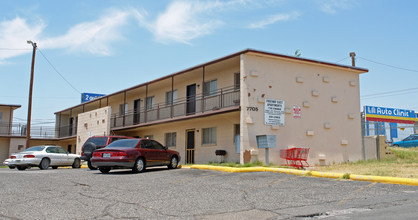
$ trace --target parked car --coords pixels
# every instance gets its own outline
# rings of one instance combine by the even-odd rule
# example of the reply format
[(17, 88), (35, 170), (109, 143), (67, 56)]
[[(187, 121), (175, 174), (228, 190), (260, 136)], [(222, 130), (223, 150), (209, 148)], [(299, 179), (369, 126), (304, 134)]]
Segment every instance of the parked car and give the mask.
[(102, 173), (107, 173), (112, 169), (132, 169), (133, 172), (138, 173), (143, 172), (147, 167), (156, 166), (166, 166), (170, 169), (176, 169), (181, 158), (178, 152), (173, 150), (170, 150), (154, 140), (137, 138), (138, 139), (128, 139), (115, 141), (104, 148), (95, 151), (91, 159), (92, 165), (99, 168)]
[(43, 170), (47, 169), (51, 166), (54, 170), (61, 166), (71, 166), (74, 168), (80, 168), (81, 164), (80, 155), (74, 154), (69, 153), (60, 146), (54, 146), (46, 145), (44, 146), (34, 146), (27, 149), (19, 153), (12, 154), (4, 163), (6, 165), (11, 169), (17, 168), (19, 170), (24, 170), (31, 167), (36, 166)]
[(411, 135), (401, 141), (393, 142), (391, 146), (396, 147), (402, 147), (406, 148), (413, 147), (418, 147), (418, 134), (414, 134), (412, 135)]
[(88, 164), (89, 169), (94, 170), (98, 169), (92, 165), (90, 160), (95, 150), (100, 149), (105, 147), (111, 143), (117, 140), (124, 139), (130, 139), (134, 137), (120, 136), (94, 136), (89, 138), (88, 138), (84, 144), (83, 145), (81, 151), (81, 160), (87, 161), (87, 166)]

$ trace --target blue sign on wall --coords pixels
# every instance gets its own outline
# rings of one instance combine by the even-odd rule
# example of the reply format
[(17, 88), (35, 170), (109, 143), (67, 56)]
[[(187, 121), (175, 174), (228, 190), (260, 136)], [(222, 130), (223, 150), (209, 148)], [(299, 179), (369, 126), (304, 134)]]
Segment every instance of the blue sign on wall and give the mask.
[(87, 102), (101, 97), (105, 96), (105, 94), (101, 94), (89, 93), (82, 93), (81, 99), (81, 103)]
[(400, 109), (390, 108), (381, 107), (369, 106), (365, 106), (366, 110), (366, 114), (377, 115), (385, 116), (404, 117), (411, 118), (415, 118), (415, 112), (411, 110)]

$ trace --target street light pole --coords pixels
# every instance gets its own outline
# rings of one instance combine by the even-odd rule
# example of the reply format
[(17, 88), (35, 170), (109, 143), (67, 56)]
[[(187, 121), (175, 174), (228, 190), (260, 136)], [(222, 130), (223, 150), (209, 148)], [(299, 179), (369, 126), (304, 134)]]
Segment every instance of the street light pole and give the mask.
[(31, 134), (30, 136), (31, 123), (31, 119), (32, 101), (33, 81), (34, 75), (35, 55), (37, 46), (36, 43), (33, 42), (29, 40), (28, 39), (27, 43), (32, 45), (33, 47), (32, 62), (31, 66), (31, 70), (30, 85), (29, 92), (28, 111), (27, 123), (26, 132), (26, 148), (29, 148), (30, 144), (30, 140)]

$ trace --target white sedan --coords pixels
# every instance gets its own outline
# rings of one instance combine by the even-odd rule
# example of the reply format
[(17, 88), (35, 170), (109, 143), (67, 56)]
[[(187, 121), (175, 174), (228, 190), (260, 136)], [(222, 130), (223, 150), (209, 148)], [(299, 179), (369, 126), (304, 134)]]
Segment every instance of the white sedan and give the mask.
[(51, 166), (54, 170), (55, 169), (60, 166), (72, 166), (72, 168), (80, 168), (81, 164), (80, 155), (74, 154), (69, 153), (60, 146), (37, 146), (31, 147), (21, 152), (13, 154), (3, 163), (11, 169), (17, 168), (19, 170), (24, 170), (31, 167), (36, 166), (43, 170)]

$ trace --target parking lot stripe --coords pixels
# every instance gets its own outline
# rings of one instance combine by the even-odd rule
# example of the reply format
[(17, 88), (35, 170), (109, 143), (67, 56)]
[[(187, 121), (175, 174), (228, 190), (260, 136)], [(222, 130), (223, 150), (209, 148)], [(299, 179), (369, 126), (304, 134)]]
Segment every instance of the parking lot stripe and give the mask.
[(372, 182), (374, 183), (371, 183), (365, 186), (360, 188), (361, 189), (358, 189), (345, 198), (340, 201), (337, 205), (338, 206), (342, 205), (345, 201), (351, 198), (356, 194), (362, 191), (367, 188), (375, 185), (376, 184), (378, 183), (376, 182)]

